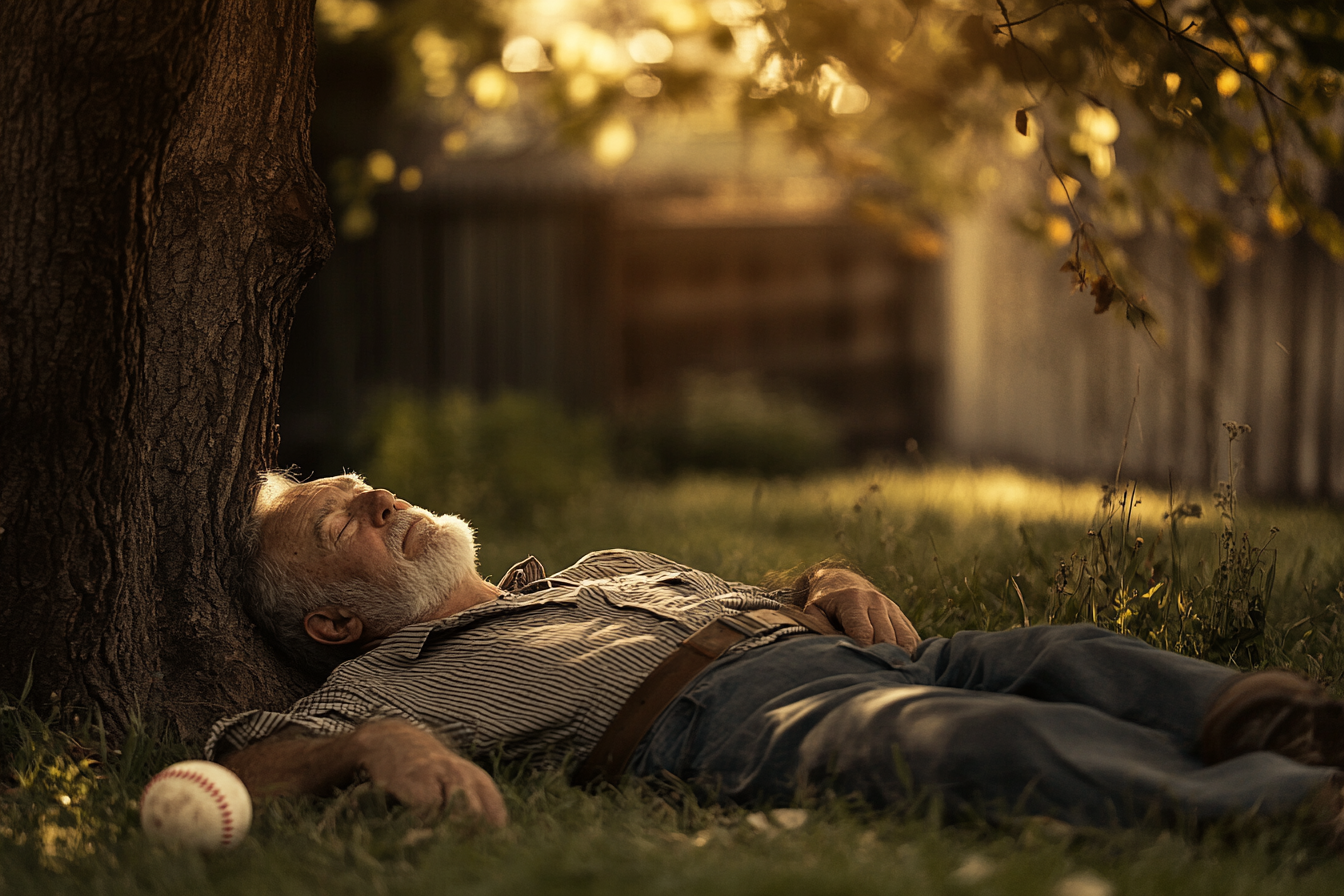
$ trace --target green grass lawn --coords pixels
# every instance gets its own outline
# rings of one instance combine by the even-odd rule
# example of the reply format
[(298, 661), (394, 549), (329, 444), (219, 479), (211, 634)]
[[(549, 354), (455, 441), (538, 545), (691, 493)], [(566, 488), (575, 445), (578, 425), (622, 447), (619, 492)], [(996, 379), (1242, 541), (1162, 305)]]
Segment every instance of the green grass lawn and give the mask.
[[(193, 750), (152, 736), (153, 724), (106, 762), (93, 762), (96, 737), (64, 732), (7, 703), (0, 710), (6, 776), (0, 780), (0, 893), (205, 893), (722, 894), (1156, 894), (1338, 894), (1344, 887), (1344, 863), (1315, 843), (1306, 824), (1236, 821), (1211, 832), (1076, 829), (1034, 818), (995, 828), (970, 820), (948, 826), (928, 804), (877, 815), (834, 801), (773, 815), (701, 806), (680, 792), (633, 785), (592, 795), (573, 790), (557, 775), (515, 767), (498, 770), (514, 822), (503, 832), (478, 832), (448, 821), (429, 829), (367, 789), (356, 788), (328, 801), (275, 801), (259, 806), (252, 833), (235, 852), (217, 856), (171, 853), (146, 843), (138, 826), (135, 797), (151, 773)], [(1128, 521), (1096, 519), (1099, 487), (1027, 477), (1009, 469), (944, 468), (854, 471), (792, 481), (694, 477), (663, 483), (604, 484), (524, 530), (480, 525), (482, 570), (492, 579), (530, 552), (555, 571), (592, 549), (619, 546), (653, 551), (749, 583), (838, 554), (855, 563), (902, 605), (924, 634), (1096, 617), (1153, 639), (1229, 630), (1237, 634), (1234, 661), (1295, 667), (1337, 686), (1344, 666), (1340, 645), (1344, 598), (1344, 516), (1327, 509), (1243, 504), (1234, 523), (1254, 548), (1270, 538), (1271, 553), (1255, 554), (1246, 586), (1217, 587), (1221, 525), (1211, 497), (1140, 492), (1141, 504), (1123, 508)], [(1181, 521), (1177, 552), (1163, 511), (1190, 500), (1203, 504), (1205, 517)], [(1185, 598), (1133, 593), (1165, 577)], [(1260, 601), (1263, 620), (1236, 607)], [(1264, 576), (1272, 564), (1276, 574), (1267, 594)], [(1077, 597), (1090, 580), (1094, 598)]]

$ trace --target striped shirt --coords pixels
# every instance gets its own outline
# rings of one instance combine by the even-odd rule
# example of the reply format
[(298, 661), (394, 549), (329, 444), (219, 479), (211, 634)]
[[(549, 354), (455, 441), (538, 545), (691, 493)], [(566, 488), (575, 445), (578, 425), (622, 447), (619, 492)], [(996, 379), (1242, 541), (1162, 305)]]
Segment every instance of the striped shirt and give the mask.
[[(506, 760), (527, 757), (542, 765), (554, 765), (571, 753), (580, 760), (588, 754), (623, 703), (652, 670), (692, 632), (725, 614), (780, 606), (777, 595), (681, 565), (653, 554), (622, 549), (589, 553), (572, 566), (549, 578), (535, 557), (515, 565), (500, 582), (504, 595), (441, 620), (406, 626), (369, 651), (338, 666), (319, 690), (294, 704), (288, 712), (250, 711), (215, 724), (204, 751), (209, 759), (242, 748), (293, 724), (323, 736), (337, 735), (371, 719), (402, 718), (444, 735), (461, 753), (478, 759), (499, 751)], [(782, 625), (739, 643), (733, 649), (748, 649), (804, 629)]]

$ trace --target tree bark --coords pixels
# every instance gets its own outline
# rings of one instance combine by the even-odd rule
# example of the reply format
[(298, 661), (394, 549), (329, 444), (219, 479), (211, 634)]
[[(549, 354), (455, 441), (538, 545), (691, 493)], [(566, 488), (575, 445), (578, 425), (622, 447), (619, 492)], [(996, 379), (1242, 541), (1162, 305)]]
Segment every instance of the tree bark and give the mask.
[(235, 597), (231, 547), (256, 473), (275, 457), (278, 383), (290, 322), (301, 290), (330, 250), (331, 226), (323, 188), (310, 164), (307, 129), (313, 102), (312, 3), (294, 0), (8, 0), (0, 5), (0, 218), (0, 460), (0, 625), (8, 645), (0, 654), (0, 689), (15, 695), (31, 679), (30, 702), (98, 711), (116, 736), (138, 711), (163, 715), (185, 736), (198, 737), (213, 719), (241, 708), (283, 706), (307, 684), (279, 662), (245, 618)]

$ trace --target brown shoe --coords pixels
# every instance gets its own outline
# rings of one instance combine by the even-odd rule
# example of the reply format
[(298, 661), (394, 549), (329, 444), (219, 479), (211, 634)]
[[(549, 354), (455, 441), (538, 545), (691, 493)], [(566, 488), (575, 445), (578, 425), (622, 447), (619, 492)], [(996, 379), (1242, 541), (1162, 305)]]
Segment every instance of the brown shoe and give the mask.
[(1199, 743), (1201, 759), (1208, 766), (1250, 752), (1264, 750), (1277, 753), (1306, 764), (1322, 766), (1344, 766), (1344, 702), (1330, 698), (1320, 685), (1285, 670), (1270, 670), (1237, 676), (1215, 697), (1202, 723)]

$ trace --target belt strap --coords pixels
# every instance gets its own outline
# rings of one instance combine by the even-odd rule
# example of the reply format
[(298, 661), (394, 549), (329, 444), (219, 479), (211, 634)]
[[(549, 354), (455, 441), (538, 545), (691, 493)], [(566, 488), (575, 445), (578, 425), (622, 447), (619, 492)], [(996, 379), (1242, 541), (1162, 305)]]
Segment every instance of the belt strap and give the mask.
[(583, 786), (600, 779), (612, 783), (619, 781), (635, 749), (655, 720), (692, 679), (733, 645), (744, 639), (783, 625), (801, 625), (818, 634), (837, 634), (834, 629), (796, 609), (782, 607), (757, 610), (721, 617), (704, 626), (687, 638), (652, 671), (621, 707), (589, 755), (575, 772), (574, 783)]

